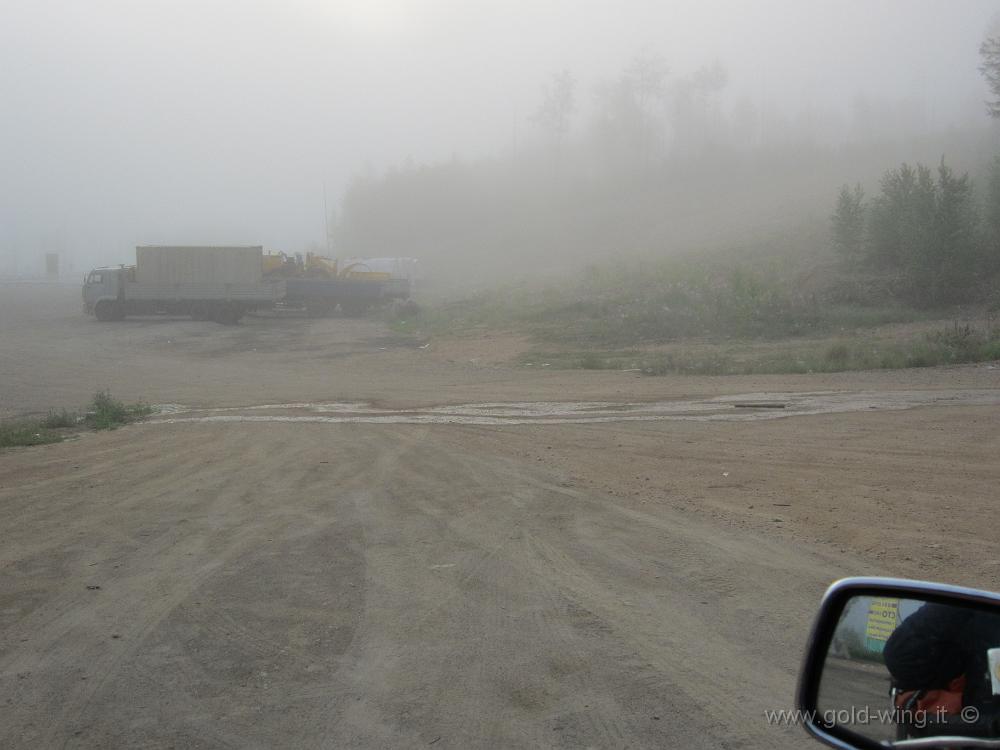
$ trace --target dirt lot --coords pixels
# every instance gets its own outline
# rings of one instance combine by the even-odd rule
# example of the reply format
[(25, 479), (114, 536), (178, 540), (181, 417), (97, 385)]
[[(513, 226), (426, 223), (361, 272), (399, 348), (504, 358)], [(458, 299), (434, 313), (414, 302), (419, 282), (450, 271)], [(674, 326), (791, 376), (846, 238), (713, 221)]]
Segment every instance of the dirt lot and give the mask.
[[(0, 286), (0, 417), (81, 405), (103, 387), (119, 398), (180, 406), (146, 423), (49, 446), (0, 452), (0, 747), (792, 747), (809, 743), (800, 729), (768, 727), (763, 711), (790, 707), (800, 652), (815, 605), (829, 581), (850, 574), (896, 574), (1000, 589), (1000, 562), (993, 522), (1000, 467), (1000, 369), (975, 367), (816, 376), (650, 378), (631, 373), (545, 370), (505, 365), (485, 341), (408, 343), (372, 321), (251, 318), (236, 329), (175, 319), (101, 324), (80, 315), (76, 288)], [(718, 396), (771, 393), (807, 406), (832, 396), (855, 406), (830, 412), (738, 410)], [(550, 405), (572, 403), (572, 419)]]

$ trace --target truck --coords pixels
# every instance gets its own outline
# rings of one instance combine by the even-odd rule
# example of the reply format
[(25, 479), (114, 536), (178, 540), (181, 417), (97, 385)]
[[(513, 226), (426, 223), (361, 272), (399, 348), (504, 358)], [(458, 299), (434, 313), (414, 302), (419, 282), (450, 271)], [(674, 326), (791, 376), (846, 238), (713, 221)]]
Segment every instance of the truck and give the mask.
[(358, 259), (342, 262), (312, 253), (290, 255), (282, 253), (264, 255), (265, 278), (284, 281), (285, 293), (278, 305), (283, 308), (304, 309), (310, 317), (331, 315), (338, 306), (345, 316), (361, 316), (370, 309), (394, 300), (407, 299), (410, 293), (410, 281), (385, 270), (374, 270), (366, 261)]
[(94, 315), (101, 322), (121, 320), (130, 315), (149, 315), (158, 314), (189, 315), (196, 320), (212, 320), (229, 325), (236, 324), (247, 311), (270, 308), (287, 293), (281, 280), (264, 278), (263, 251), (262, 246), (137, 246), (135, 265), (92, 269), (85, 277), (82, 292), (85, 313)]

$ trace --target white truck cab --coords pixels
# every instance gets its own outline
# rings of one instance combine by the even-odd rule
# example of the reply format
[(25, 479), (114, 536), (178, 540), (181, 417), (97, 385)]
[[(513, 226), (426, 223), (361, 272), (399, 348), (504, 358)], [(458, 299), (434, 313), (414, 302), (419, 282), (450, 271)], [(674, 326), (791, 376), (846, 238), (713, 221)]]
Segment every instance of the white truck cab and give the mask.
[(101, 321), (119, 320), (125, 317), (125, 280), (130, 275), (134, 280), (135, 266), (122, 266), (117, 268), (104, 267), (92, 270), (85, 277), (82, 291), (84, 310), (85, 314), (93, 314)]

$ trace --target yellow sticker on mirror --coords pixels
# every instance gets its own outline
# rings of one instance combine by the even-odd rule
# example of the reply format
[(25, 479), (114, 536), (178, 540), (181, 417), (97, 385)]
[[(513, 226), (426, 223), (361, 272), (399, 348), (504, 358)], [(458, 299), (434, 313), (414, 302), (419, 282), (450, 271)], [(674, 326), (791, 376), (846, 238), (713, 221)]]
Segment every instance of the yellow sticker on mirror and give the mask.
[(866, 648), (870, 651), (880, 654), (883, 650), (886, 642), (896, 627), (899, 621), (899, 600), (894, 598), (873, 598), (869, 606), (865, 630)]

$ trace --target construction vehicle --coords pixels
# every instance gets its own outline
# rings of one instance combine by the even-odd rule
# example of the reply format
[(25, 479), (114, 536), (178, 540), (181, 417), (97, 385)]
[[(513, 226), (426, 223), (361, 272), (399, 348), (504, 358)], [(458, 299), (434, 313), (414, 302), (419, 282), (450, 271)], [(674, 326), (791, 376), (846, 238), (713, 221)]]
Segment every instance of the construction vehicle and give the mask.
[[(141, 246), (136, 248), (136, 265), (93, 269), (84, 279), (83, 291), (84, 311), (102, 321), (120, 320), (129, 315), (172, 314), (235, 325), (247, 311), (272, 308), (303, 309), (313, 318), (332, 314), (338, 307), (347, 316), (361, 316), (373, 307), (410, 297), (411, 275), (404, 275), (397, 259), (351, 260), (343, 263), (314, 253), (290, 255), (283, 253), (264, 254), (261, 246)], [(412, 273), (416, 261), (410, 261), (407, 273)]]
[(410, 278), (394, 278), (391, 272), (372, 269), (366, 261), (355, 259), (345, 263), (313, 253), (291, 255), (280, 252), (264, 256), (264, 278), (284, 281), (286, 291), (278, 306), (288, 309), (304, 309), (310, 317), (329, 316), (339, 307), (343, 314), (350, 316), (362, 316), (370, 309), (395, 299), (407, 299), (410, 294)]
[(93, 269), (84, 279), (83, 292), (84, 311), (102, 321), (122, 320), (128, 315), (173, 314), (189, 315), (198, 320), (213, 320), (226, 324), (236, 324), (246, 311), (270, 308), (286, 294), (281, 280), (264, 278), (263, 251), (260, 246), (138, 246), (136, 250), (136, 265)]

